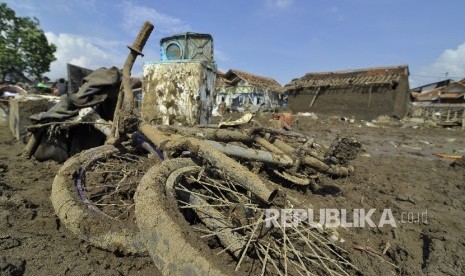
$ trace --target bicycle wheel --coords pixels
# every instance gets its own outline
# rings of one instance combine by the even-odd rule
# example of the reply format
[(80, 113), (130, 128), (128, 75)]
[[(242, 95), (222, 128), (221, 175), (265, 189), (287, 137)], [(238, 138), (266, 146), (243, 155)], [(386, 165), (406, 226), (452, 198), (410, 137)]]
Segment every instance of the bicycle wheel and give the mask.
[(226, 177), (224, 173), (214, 168), (201, 166), (189, 159), (171, 159), (153, 167), (144, 175), (136, 192), (135, 197), (137, 223), (143, 240), (149, 253), (160, 270), (165, 274), (211, 275), (209, 274), (288, 275), (345, 275), (357, 269), (343, 256), (345, 252), (330, 241), (322, 230), (303, 223), (285, 226), (270, 224), (265, 215), (267, 208), (285, 208), (289, 203), (283, 195), (279, 196), (273, 203), (269, 204), (259, 200), (241, 186)]
[(51, 198), (55, 211), (61, 222), (72, 232), (80, 238), (89, 242), (95, 246), (107, 250), (124, 254), (142, 254), (146, 252), (144, 244), (140, 240), (138, 230), (135, 223), (133, 195), (140, 179), (147, 168), (153, 164), (148, 158), (126, 153), (122, 153), (112, 145), (105, 145), (84, 151), (68, 159), (59, 170), (53, 182)]

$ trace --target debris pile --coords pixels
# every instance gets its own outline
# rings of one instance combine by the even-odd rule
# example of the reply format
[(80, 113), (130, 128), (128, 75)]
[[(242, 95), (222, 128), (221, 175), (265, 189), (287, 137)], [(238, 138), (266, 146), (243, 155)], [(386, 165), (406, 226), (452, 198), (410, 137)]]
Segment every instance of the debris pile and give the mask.
[(414, 128), (417, 128), (421, 126), (428, 127), (462, 127), (462, 129), (465, 129), (465, 105), (461, 104), (438, 104), (422, 105), (416, 104), (412, 106), (412, 107), (410, 116), (405, 118), (403, 121), (405, 126), (410, 126)]

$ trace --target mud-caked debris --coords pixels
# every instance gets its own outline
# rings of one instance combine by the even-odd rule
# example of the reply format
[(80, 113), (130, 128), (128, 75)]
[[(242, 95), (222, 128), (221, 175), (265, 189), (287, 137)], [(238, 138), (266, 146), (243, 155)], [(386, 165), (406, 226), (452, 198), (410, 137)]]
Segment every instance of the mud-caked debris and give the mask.
[(17, 259), (5, 257), (0, 257), (0, 275), (3, 276), (23, 275), (24, 271), (25, 271), (26, 263), (24, 260)]
[(347, 165), (350, 161), (355, 159), (360, 151), (362, 145), (358, 141), (353, 138), (347, 137), (337, 137), (331, 145), (326, 152), (325, 155), (326, 158), (330, 163), (343, 165)]

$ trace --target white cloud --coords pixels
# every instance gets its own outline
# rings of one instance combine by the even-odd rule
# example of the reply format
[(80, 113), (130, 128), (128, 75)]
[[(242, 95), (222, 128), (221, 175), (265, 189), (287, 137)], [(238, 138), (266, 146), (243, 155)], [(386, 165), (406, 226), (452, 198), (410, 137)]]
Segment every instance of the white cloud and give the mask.
[[(463, 43), (455, 49), (448, 49), (444, 50), (442, 54), (431, 64), (420, 69), (417, 76), (431, 76), (433, 80), (431, 81), (436, 81), (441, 78), (445, 78), (447, 72), (449, 78), (461, 79), (465, 78), (465, 43)], [(436, 79), (433, 78), (436, 77)]]
[(292, 5), (294, 0), (266, 0), (266, 5), (268, 8), (272, 8), (283, 9), (287, 8)]
[(142, 25), (144, 20), (148, 20), (155, 25), (155, 29), (157, 33), (165, 35), (172, 35), (178, 33), (186, 32), (191, 30), (190, 25), (186, 23), (182, 20), (178, 18), (159, 12), (156, 9), (144, 6), (138, 6), (128, 1), (124, 1), (122, 9), (124, 10), (123, 19), (124, 24), (123, 27), (124, 29), (132, 34), (137, 34)]
[(69, 63), (79, 66), (91, 69), (95, 69), (101, 67), (105, 67), (116, 66), (121, 67), (124, 61), (125, 53), (114, 49), (120, 49), (125, 50), (125, 45), (123, 42), (113, 41), (107, 41), (100, 39), (63, 33), (59, 34), (55, 34), (51, 32), (46, 32), (45, 34), (49, 42), (54, 44), (57, 46), (57, 50), (55, 54), (56, 60), (51, 64), (50, 73), (45, 73), (49, 78), (54, 79), (62, 77), (67, 77), (67, 71), (66, 64)]

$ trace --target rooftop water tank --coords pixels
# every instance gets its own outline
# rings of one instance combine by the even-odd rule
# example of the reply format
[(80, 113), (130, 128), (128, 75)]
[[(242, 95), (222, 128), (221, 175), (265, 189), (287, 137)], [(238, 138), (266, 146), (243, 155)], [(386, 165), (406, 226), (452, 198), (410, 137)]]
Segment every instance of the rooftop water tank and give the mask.
[(190, 60), (210, 63), (214, 63), (213, 46), (213, 37), (209, 34), (205, 34), (188, 32), (168, 37), (162, 38), (160, 42), (161, 56), (161, 60), (164, 61)]

